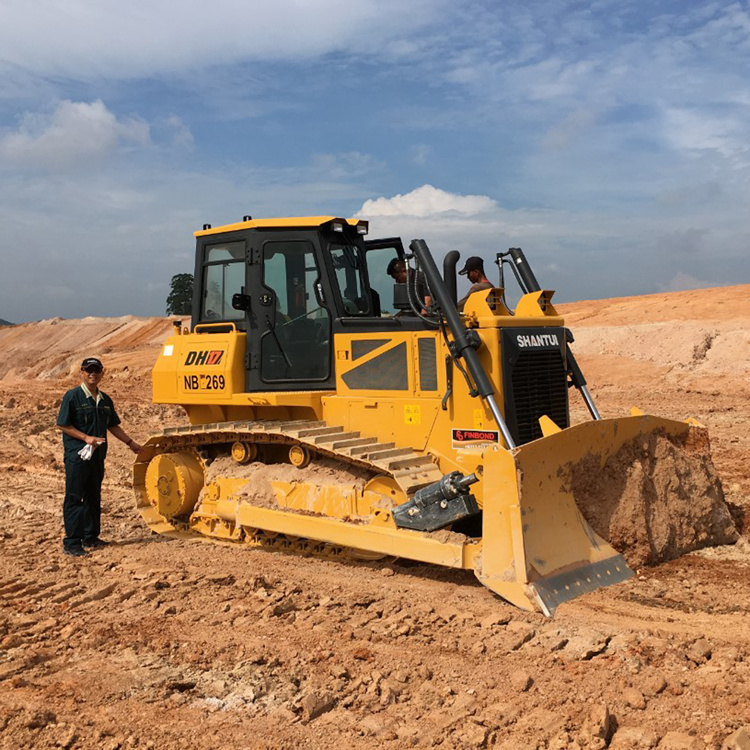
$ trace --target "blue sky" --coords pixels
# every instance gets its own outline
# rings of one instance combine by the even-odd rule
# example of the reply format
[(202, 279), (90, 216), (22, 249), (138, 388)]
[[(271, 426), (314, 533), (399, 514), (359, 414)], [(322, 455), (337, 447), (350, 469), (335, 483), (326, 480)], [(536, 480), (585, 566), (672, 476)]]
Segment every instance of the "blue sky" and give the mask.
[(193, 229), (237, 221), (246, 213), (257, 217), (318, 214), (355, 215), (371, 220), (371, 236), (423, 237), (438, 256), (451, 249), (492, 259), (496, 251), (523, 246), (544, 286), (558, 289), (556, 300), (574, 300), (750, 282), (748, 243), (750, 186), (750, 10), (747, 3), (509, 1), (379, 0), (278, 0), (274, 3), (129, 1), (5, 0), (0, 9), (0, 317), (17, 322), (59, 316), (162, 314), (172, 274), (192, 270)]

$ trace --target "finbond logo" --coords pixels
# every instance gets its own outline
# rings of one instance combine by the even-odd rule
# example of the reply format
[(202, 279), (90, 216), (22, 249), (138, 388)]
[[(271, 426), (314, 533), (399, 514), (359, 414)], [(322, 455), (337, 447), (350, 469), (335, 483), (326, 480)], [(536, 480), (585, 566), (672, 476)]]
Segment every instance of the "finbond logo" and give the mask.
[(533, 347), (555, 346), (559, 346), (559, 340), (556, 334), (537, 334), (535, 335), (517, 335), (516, 338), (518, 346), (522, 348)]
[(452, 437), (453, 441), (459, 443), (465, 443), (475, 441), (481, 441), (497, 443), (499, 440), (499, 431), (475, 429), (452, 429)]

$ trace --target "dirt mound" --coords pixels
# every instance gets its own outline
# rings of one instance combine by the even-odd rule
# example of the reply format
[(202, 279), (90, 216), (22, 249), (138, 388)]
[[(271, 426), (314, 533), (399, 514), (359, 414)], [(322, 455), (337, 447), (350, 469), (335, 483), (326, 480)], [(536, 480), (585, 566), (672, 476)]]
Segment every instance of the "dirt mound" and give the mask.
[(591, 325), (622, 326), (637, 323), (647, 323), (685, 321), (732, 321), (742, 316), (747, 317), (746, 302), (750, 293), (750, 283), (727, 287), (711, 288), (626, 297), (592, 300), (582, 300), (571, 303), (554, 304), (556, 308), (565, 318), (567, 323), (575, 328)]
[(57, 318), (0, 329), (0, 348), (6, 356), (0, 359), (0, 379), (32, 378), (47, 379), (64, 378), (78, 372), (81, 360), (86, 356), (100, 356), (110, 374), (125, 372), (147, 374), (153, 366), (159, 347), (173, 331), (173, 321), (178, 318), (141, 318), (128, 315), (115, 318), (98, 318), (90, 317), (78, 320), (68, 320)]
[(726, 502), (720, 480), (711, 461), (706, 431), (693, 427), (684, 439), (656, 433), (629, 441), (600, 468), (598, 456), (589, 456), (572, 468), (572, 490), (581, 513), (598, 534), (609, 541), (625, 558), (631, 566), (653, 565), (674, 559), (688, 552), (706, 547), (735, 543), (739, 537)]

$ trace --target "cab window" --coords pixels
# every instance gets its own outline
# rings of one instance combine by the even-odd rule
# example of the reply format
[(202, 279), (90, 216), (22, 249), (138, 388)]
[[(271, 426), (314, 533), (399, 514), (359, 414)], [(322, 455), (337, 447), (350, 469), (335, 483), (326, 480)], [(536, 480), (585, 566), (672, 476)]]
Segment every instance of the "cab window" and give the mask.
[(243, 320), (244, 312), (231, 308), (232, 296), (241, 291), (245, 281), (245, 242), (239, 241), (206, 246), (203, 273), (203, 297), (201, 309), (201, 320), (208, 321), (219, 320), (224, 321)]
[(388, 265), (394, 258), (398, 257), (395, 248), (388, 247), (367, 250), (366, 256), (369, 281), (372, 289), (379, 297), (381, 308), (381, 315), (389, 317), (394, 315), (398, 311), (393, 307), (394, 285), (394, 279), (387, 274)]
[(363, 276), (363, 270), (364, 264), (363, 253), (357, 246), (341, 243), (332, 243), (329, 247), (329, 252), (344, 311), (345, 316), (365, 316), (371, 314), (369, 296), (365, 288)]

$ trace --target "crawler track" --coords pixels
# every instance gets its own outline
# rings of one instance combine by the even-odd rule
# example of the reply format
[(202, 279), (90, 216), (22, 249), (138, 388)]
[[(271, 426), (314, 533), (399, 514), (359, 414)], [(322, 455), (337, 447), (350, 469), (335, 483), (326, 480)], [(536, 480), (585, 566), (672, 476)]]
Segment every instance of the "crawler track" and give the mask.
[[(387, 442), (380, 442), (374, 437), (362, 436), (360, 432), (344, 431), (344, 427), (327, 425), (324, 421), (297, 420), (293, 421), (240, 421), (167, 429), (148, 440), (134, 467), (134, 487), (138, 510), (150, 528), (159, 534), (182, 537), (207, 537), (190, 527), (187, 517), (167, 518), (150, 502), (146, 489), (146, 472), (149, 462), (160, 454), (186, 451), (195, 453), (205, 461), (212, 446), (241, 442), (281, 446), (299, 445), (307, 449), (314, 455), (338, 462), (343, 469), (354, 468), (392, 479), (402, 494), (401, 502), (418, 489), (440, 479), (442, 474), (433, 456)], [(337, 556), (344, 550), (325, 543), (314, 542), (284, 535), (265, 532), (261, 529), (242, 528), (229, 531), (225, 528), (214, 536), (222, 541), (240, 541), (254, 545), (280, 547), (292, 551)]]

